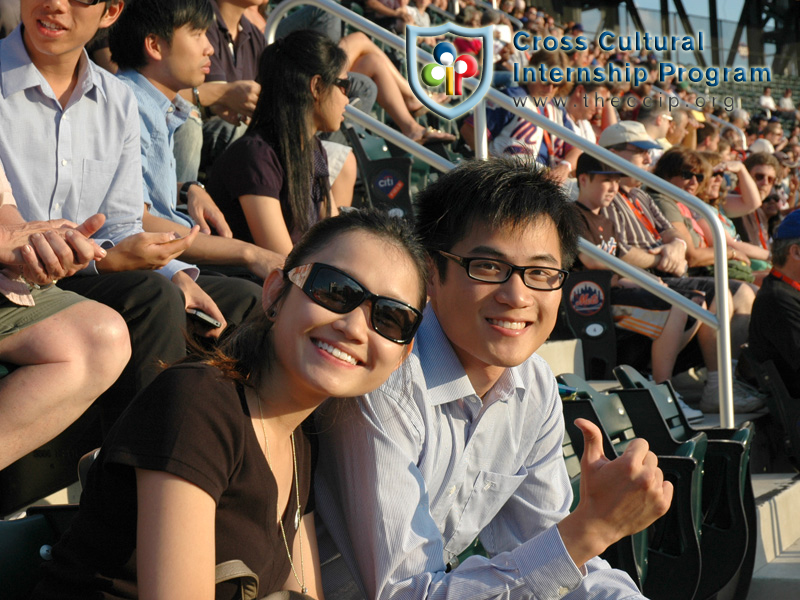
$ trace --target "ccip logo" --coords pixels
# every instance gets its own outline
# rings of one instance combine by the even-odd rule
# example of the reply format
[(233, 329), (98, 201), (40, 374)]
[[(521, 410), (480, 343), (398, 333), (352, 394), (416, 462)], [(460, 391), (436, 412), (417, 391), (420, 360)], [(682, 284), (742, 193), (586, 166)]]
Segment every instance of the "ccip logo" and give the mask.
[(449, 42), (441, 42), (436, 45), (433, 54), (436, 62), (427, 64), (422, 70), (421, 79), (428, 87), (435, 87), (445, 83), (445, 93), (450, 96), (459, 96), (463, 95), (462, 82), (464, 78), (472, 77), (478, 74), (478, 63), (474, 56), (467, 54), (456, 57), (456, 50), (453, 44)]
[[(493, 36), (493, 26), (478, 28), (467, 28), (450, 22), (433, 27), (428, 28), (406, 25), (406, 53), (408, 68), (408, 78), (411, 89), (419, 101), (432, 112), (446, 119), (456, 119), (474, 108), (488, 92), (493, 76), (492, 52)], [(485, 50), (480, 65), (472, 55), (457, 56), (455, 46), (449, 42), (441, 42), (436, 45), (433, 54), (434, 62), (430, 62), (430, 55), (418, 49), (418, 38), (438, 37), (444, 35), (480, 39)], [(458, 104), (441, 105), (427, 95), (427, 86), (433, 87), (443, 84), (447, 95), (462, 98)], [(477, 86), (470, 86), (479, 75)], [(467, 85), (462, 86), (463, 80), (471, 80)]]

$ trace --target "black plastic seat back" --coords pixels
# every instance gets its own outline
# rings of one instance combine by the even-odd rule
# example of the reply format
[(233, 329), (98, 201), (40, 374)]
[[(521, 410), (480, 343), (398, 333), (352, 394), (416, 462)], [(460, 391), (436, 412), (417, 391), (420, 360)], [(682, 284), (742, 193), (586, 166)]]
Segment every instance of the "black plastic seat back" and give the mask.
[(369, 203), (374, 207), (391, 215), (401, 217), (413, 221), (413, 212), (410, 193), (411, 185), (411, 179), (412, 159), (406, 156), (398, 157), (392, 157), (387, 152), (385, 157), (379, 158), (370, 157), (364, 147), (363, 141), (369, 134), (365, 132), (359, 133), (354, 127), (347, 125), (345, 129), (346, 136), (353, 149), (357, 161), (358, 171), (364, 186)]
[(616, 336), (610, 299), (610, 283), (613, 272), (601, 270), (589, 270), (571, 273), (563, 289), (560, 316), (566, 319), (568, 327), (582, 342), (584, 361), (584, 373), (588, 379), (612, 379), (612, 369), (616, 363)]

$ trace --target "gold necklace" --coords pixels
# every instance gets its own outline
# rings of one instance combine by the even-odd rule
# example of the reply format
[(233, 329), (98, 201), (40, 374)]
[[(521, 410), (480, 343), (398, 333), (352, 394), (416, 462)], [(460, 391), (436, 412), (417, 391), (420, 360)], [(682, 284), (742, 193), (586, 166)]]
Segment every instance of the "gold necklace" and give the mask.
[[(282, 515), (279, 516), (279, 525), (292, 572), (303, 594), (308, 594), (305, 582), (302, 533), (299, 529), (301, 517), (301, 509), (299, 499), (299, 484), (294, 434), (292, 433), (291, 438), (294, 472), (294, 477), (297, 509), (295, 515), (294, 524), (299, 538), (301, 573), (301, 577), (299, 577), (296, 571), (288, 544), (287, 538), (282, 520)], [(263, 410), (260, 396), (257, 392), (256, 394), (261, 422), (262, 432), (264, 436), (266, 455), (268, 465), (271, 470), (271, 457), (269, 444), (264, 423)]]

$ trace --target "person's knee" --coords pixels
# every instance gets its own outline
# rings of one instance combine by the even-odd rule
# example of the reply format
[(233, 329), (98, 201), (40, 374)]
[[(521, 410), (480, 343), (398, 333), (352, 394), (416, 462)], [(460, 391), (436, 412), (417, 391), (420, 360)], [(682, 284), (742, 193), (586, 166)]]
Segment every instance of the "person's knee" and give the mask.
[(124, 319), (118, 312), (104, 305), (90, 301), (76, 304), (74, 333), (71, 337), (73, 343), (83, 349), (82, 359), (85, 363), (88, 380), (105, 389), (114, 382), (123, 370), (131, 355), (131, 346), (128, 328)]
[(746, 284), (742, 284), (733, 296), (733, 302), (734, 312), (741, 314), (742, 313), (749, 314), (752, 310), (752, 306), (755, 299), (755, 293), (751, 287)]

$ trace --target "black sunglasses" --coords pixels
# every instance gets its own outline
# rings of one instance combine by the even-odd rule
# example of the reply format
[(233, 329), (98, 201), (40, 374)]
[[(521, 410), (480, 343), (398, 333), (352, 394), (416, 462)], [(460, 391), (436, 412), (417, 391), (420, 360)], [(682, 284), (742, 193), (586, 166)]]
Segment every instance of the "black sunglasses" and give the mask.
[(74, 0), (77, 2), (84, 5), (91, 6), (95, 5), (106, 0)]
[(399, 300), (374, 294), (344, 271), (322, 263), (312, 263), (293, 268), (287, 274), (289, 280), (300, 288), (311, 299), (319, 305), (337, 314), (345, 314), (354, 310), (365, 301), (371, 301), (370, 319), (372, 328), (381, 336), (399, 344), (407, 344), (411, 342), (422, 320), (422, 312)]
[(528, 266), (517, 266), (501, 260), (481, 257), (467, 258), (443, 251), (437, 251), (444, 257), (458, 264), (466, 270), (469, 277), (477, 281), (488, 283), (505, 283), (514, 272), (520, 272), (523, 282), (528, 288), (545, 291), (554, 291), (563, 287), (569, 272), (565, 270), (552, 267)]
[(680, 175), (684, 180), (689, 180), (693, 177), (695, 177), (698, 183), (702, 183), (705, 178), (705, 175), (701, 173), (696, 173), (689, 170), (681, 171)]
[(333, 84), (340, 88), (345, 95), (349, 96), (352, 85), (352, 80), (349, 78), (336, 78)]

